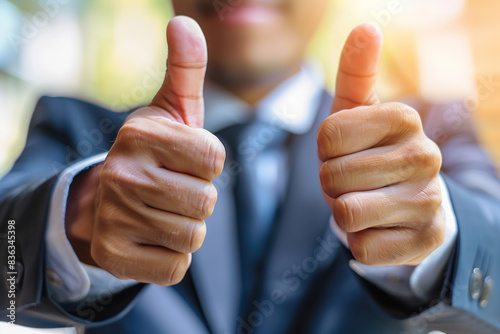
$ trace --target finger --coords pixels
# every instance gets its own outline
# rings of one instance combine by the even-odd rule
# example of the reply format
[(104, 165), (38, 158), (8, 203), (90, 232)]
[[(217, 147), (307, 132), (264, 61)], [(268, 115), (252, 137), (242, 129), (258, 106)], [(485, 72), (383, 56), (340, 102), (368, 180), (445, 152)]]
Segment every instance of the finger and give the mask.
[(210, 181), (217, 177), (222, 171), (225, 158), (225, 151), (224, 147), (218, 138), (206, 130), (193, 128), (174, 122), (162, 116), (150, 116), (136, 117), (128, 120), (120, 130), (117, 140), (112, 150), (122, 149), (123, 152), (148, 152), (141, 156), (149, 162), (152, 157), (157, 165), (170, 170), (195, 176)]
[(381, 57), (383, 39), (381, 31), (376, 26), (368, 24), (363, 24), (355, 28), (348, 37), (342, 52), (337, 77), (336, 90), (331, 112), (332, 114), (344, 109), (350, 109), (358, 106), (375, 104), (379, 102), (374, 87), (376, 81), (378, 68)]
[(324, 162), (320, 169), (320, 178), (323, 190), (330, 198), (336, 198), (346, 193), (372, 190), (384, 187), (407, 180), (418, 173), (420, 178), (429, 176), (432, 177), (436, 174), (436, 166), (440, 160), (439, 155), (439, 150), (434, 143), (429, 142), (429, 147), (410, 145), (394, 145), (374, 148), (349, 155), (328, 160)]
[(377, 189), (405, 180), (415, 169), (416, 165), (405, 166), (400, 159), (401, 149), (391, 146), (370, 149), (349, 155), (328, 160), (324, 162), (320, 169), (320, 178), (323, 191), (331, 198), (336, 198), (346, 193), (366, 191)]
[[(216, 178), (222, 172), (226, 155), (224, 146), (216, 136), (209, 132), (203, 129), (194, 129), (177, 124), (174, 124), (175, 132), (168, 134), (164, 134), (167, 141), (166, 145), (162, 145), (160, 141), (154, 143), (156, 149), (155, 154), (156, 159), (164, 167), (171, 170), (192, 175), (210, 181)], [(166, 132), (166, 128), (162, 129)]]
[(144, 228), (140, 229), (130, 229), (124, 228), (123, 233), (130, 236), (137, 244), (144, 245), (164, 247), (180, 253), (194, 253), (202, 246), (206, 233), (206, 226), (204, 221), (183, 216), (149, 207), (142, 207), (130, 218), (143, 221)]
[(151, 106), (160, 108), (169, 112), (177, 121), (193, 127), (203, 127), (204, 116), (203, 93), (203, 85), (205, 76), (207, 60), (207, 50), (206, 41), (202, 31), (198, 24), (193, 19), (183, 16), (179, 16), (170, 20), (167, 29), (168, 56), (167, 65), (167, 71), (163, 85), (153, 100)]
[(338, 226), (345, 232), (356, 232), (372, 228), (385, 228), (403, 226), (411, 227), (416, 229), (424, 227), (431, 222), (434, 215), (440, 208), (441, 204), (441, 195), (439, 181), (435, 182), (417, 182), (407, 185), (400, 184), (380, 189), (361, 192), (352, 192), (343, 195), (334, 200), (332, 207), (335, 220)]
[(417, 265), (444, 242), (445, 233), (442, 222), (442, 218), (440, 214), (436, 214), (433, 219), (432, 223), (423, 228), (418, 228), (414, 229), (408, 228), (396, 227), (385, 229), (368, 229), (358, 232), (347, 234), (348, 245), (351, 251), (356, 260), (364, 264), (373, 266), (390, 265)]
[(160, 210), (148, 206), (119, 189), (113, 189), (104, 194), (106, 199), (101, 200), (100, 204), (104, 209), (98, 211), (97, 218), (100, 222), (94, 232), (95, 243), (105, 243), (119, 239), (130, 240), (137, 244), (154, 245), (168, 248), (172, 250), (184, 253), (193, 253), (201, 247), (205, 236), (206, 230), (203, 220), (191, 218)]
[(177, 214), (195, 219), (202, 220), (207, 219), (213, 212), (217, 198), (217, 191), (211, 182), (183, 174), (174, 172), (161, 168), (148, 169), (144, 178), (134, 188), (136, 192), (136, 196), (142, 200), (147, 206), (160, 210)]
[(332, 115), (322, 122), (317, 134), (318, 152), (319, 157), (322, 162), (330, 159), (362, 151), (374, 147), (381, 146), (397, 139), (404, 139), (415, 134), (415, 131), (422, 132), (422, 125), (418, 112), (406, 105), (399, 103), (386, 103), (368, 107), (364, 106), (348, 110), (343, 110)]
[(178, 284), (183, 278), (191, 262), (191, 254), (179, 253), (163, 247), (138, 245), (128, 240), (120, 240), (109, 238), (92, 243), (92, 256), (98, 265), (118, 278), (123, 279), (133, 279), (143, 283), (151, 283), (166, 286)]

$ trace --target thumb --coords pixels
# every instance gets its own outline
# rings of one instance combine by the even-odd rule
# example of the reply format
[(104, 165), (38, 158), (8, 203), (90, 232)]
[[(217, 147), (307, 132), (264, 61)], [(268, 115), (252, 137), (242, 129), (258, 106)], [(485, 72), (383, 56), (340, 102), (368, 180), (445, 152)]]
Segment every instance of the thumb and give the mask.
[(167, 29), (168, 57), (167, 62), (167, 72), (162, 86), (154, 98), (150, 106), (160, 108), (166, 111), (177, 121), (192, 127), (203, 127), (204, 117), (203, 85), (205, 76), (207, 61), (207, 50), (206, 41), (202, 31), (198, 24), (193, 19), (183, 16), (179, 16), (170, 20)]
[(381, 31), (376, 26), (368, 24), (362, 24), (353, 29), (346, 42), (342, 52), (337, 77), (336, 90), (331, 112), (332, 114), (344, 109), (349, 109), (363, 105), (368, 105), (375, 104), (380, 102), (374, 88), (377, 76), (379, 63), (381, 58), (383, 39)]

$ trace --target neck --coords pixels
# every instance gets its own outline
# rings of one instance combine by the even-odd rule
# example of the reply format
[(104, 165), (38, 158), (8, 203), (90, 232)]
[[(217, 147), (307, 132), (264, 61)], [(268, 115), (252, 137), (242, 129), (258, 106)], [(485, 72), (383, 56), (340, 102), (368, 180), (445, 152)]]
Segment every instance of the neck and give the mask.
[(217, 75), (208, 75), (212, 81), (233, 94), (241, 100), (249, 105), (253, 106), (255, 105), (282, 83), (300, 71), (300, 64), (295, 65), (281, 70), (256, 77), (244, 79), (241, 77), (231, 79)]

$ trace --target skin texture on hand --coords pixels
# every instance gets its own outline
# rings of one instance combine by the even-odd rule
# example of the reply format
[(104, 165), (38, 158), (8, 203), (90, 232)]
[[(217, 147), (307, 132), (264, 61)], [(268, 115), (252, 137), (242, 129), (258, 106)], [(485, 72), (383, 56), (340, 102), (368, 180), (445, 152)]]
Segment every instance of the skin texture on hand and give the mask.
[(444, 242), (445, 228), (440, 208), (441, 204), (440, 182), (438, 174), (441, 166), (441, 155), (437, 145), (424, 135), (420, 117), (417, 111), (401, 103), (380, 103), (374, 88), (382, 49), (382, 36), (380, 30), (370, 25), (361, 25), (354, 29), (346, 42), (340, 62), (337, 80), (337, 89), (330, 116), (321, 124), (317, 138), (319, 158), (321, 162), (320, 177), (325, 199), (332, 209), (335, 220), (341, 229), (346, 232), (349, 245), (354, 257), (361, 263), (372, 265), (418, 264)]
[(204, 115), (203, 98), (203, 88), (207, 59), (206, 43), (200, 28), (193, 20), (185, 17), (178, 17), (171, 20), (167, 29), (167, 39), (169, 48), (168, 67), (164, 83), (150, 105), (131, 114), (122, 127), (104, 163), (79, 176), (72, 186), (68, 203), (67, 234), (80, 260), (102, 268), (119, 278), (163, 285), (177, 284), (182, 280), (191, 262), (191, 254), (201, 248), (206, 232), (204, 220), (212, 214), (217, 198), (217, 192), (211, 181), (221, 173), (225, 158), (224, 147), (215, 136), (202, 128)]

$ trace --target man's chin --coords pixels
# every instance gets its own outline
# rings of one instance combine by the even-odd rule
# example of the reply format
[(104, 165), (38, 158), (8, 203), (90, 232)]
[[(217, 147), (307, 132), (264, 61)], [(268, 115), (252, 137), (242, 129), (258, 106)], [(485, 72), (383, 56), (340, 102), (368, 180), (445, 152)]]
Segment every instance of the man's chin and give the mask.
[(298, 65), (279, 66), (275, 64), (246, 64), (241, 64), (229, 66), (225, 64), (222, 66), (213, 65), (209, 66), (207, 75), (214, 82), (224, 87), (231, 88), (242, 88), (251, 86), (268, 85), (275, 83), (279, 83), (298, 70)]

